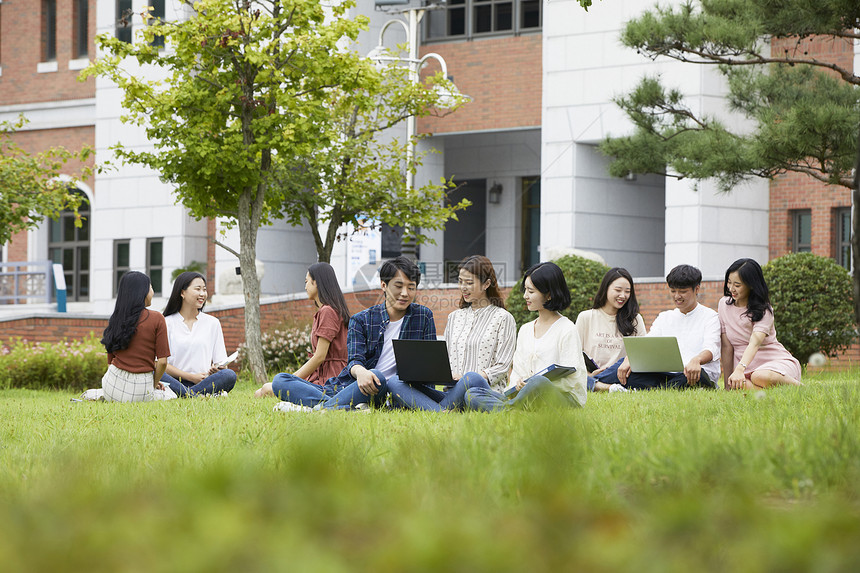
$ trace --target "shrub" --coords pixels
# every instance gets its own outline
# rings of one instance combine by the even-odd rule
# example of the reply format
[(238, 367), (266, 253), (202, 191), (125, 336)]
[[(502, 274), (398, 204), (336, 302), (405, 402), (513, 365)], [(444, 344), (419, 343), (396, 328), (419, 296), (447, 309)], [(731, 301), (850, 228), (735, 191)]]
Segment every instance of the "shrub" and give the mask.
[(190, 271), (197, 272), (205, 276), (207, 267), (206, 263), (201, 262), (197, 261), (193, 261), (185, 267), (178, 268), (174, 270), (171, 274), (171, 282), (175, 281), (178, 277), (178, 276), (184, 272)]
[[(306, 362), (311, 350), (310, 337), (311, 325), (298, 326), (287, 324), (282, 324), (272, 330), (262, 333), (262, 346), (264, 363), (268, 371), (287, 372), (293, 372)], [(247, 351), (244, 342), (239, 347), (239, 356), (238, 361), (240, 369), (245, 367)]]
[(101, 379), (107, 369), (107, 361), (105, 349), (93, 334), (82, 340), (69, 341), (65, 339), (56, 343), (30, 343), (19, 338), (14, 339), (6, 345), (0, 345), (0, 388), (56, 389), (73, 390), (81, 390), (101, 387)]
[(763, 267), (764, 275), (770, 291), (770, 297), (774, 312), (777, 337), (787, 350), (803, 364), (807, 363), (811, 354), (818, 352), (833, 356), (847, 348), (858, 335), (853, 314), (853, 290), (849, 273), (832, 259), (808, 253), (793, 253), (773, 260)]
[[(591, 308), (602, 278), (609, 269), (605, 264), (573, 255), (566, 255), (554, 261), (562, 270), (571, 293), (571, 306), (561, 313), (574, 321), (581, 311)], [(518, 327), (536, 318), (536, 314), (529, 312), (526, 307), (522, 295), (522, 277), (514, 286), (509, 295), (506, 302), (506, 308), (514, 317)]]

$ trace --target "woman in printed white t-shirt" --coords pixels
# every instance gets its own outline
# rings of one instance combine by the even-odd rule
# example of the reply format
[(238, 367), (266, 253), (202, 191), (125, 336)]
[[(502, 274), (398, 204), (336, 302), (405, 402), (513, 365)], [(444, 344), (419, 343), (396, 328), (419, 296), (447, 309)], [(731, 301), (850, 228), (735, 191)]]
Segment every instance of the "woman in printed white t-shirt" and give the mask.
[(588, 391), (625, 391), (624, 386), (603, 380), (615, 380), (615, 372), (626, 355), (623, 339), (626, 336), (643, 336), (647, 333), (644, 321), (640, 313), (632, 277), (626, 269), (617, 267), (609, 270), (604, 276), (594, 299), (593, 308), (580, 312), (576, 321), (576, 326), (580, 336), (584, 353), (592, 359), (598, 368), (588, 375)]
[(236, 373), (221, 365), (227, 358), (222, 329), (218, 319), (203, 312), (207, 297), (206, 280), (199, 272), (184, 272), (178, 276), (174, 283), (172, 292), (163, 313), (165, 318), (171, 350), (166, 372), (161, 379), (180, 397), (210, 394), (228, 393), (235, 385)]

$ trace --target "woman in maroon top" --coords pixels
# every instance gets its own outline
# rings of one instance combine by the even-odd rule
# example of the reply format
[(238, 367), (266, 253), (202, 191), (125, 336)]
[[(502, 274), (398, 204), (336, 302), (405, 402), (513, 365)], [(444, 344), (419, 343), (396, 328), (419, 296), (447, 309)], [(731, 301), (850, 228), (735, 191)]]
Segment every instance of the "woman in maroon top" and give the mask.
[(119, 283), (116, 304), (101, 341), (107, 350), (109, 367), (102, 380), (105, 401), (133, 402), (161, 400), (172, 396), (172, 392), (166, 393), (160, 379), (165, 371), (170, 353), (165, 320), (161, 314), (147, 309), (153, 298), (153, 290), (148, 276), (136, 271), (129, 271), (123, 275)]
[(255, 397), (278, 396), (285, 399), (281, 394), (286, 381), (298, 379), (321, 387), (328, 379), (337, 375), (347, 366), (347, 334), (350, 315), (334, 271), (330, 264), (320, 262), (310, 266), (305, 279), (305, 290), (318, 309), (314, 316), (311, 332), (311, 340), (312, 352), (310, 358), (294, 373), (281, 373), (275, 376), (272, 382), (265, 384), (255, 392)]

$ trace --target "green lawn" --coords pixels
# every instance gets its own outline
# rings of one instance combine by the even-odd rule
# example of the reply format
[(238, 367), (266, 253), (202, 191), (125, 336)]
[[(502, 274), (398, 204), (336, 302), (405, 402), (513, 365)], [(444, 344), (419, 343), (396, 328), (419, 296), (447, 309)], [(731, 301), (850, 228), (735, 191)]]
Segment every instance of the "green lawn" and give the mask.
[(273, 414), (271, 400), (254, 401), (249, 383), (242, 382), (229, 397), (134, 405), (68, 402), (73, 394), (16, 390), (0, 391), (0, 568), (4, 571), (400, 571), (849, 571), (860, 569), (860, 372), (808, 377), (806, 387), (777, 389), (766, 393), (662, 392), (590, 396), (585, 410), (561, 412), (433, 415), (404, 412)]

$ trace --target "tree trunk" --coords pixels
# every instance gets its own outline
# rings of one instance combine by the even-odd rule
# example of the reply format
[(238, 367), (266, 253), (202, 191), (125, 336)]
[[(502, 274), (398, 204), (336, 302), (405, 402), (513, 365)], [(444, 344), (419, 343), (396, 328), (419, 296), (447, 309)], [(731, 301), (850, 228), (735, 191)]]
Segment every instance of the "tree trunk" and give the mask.
[(256, 241), (260, 218), (253, 215), (255, 210), (252, 206), (252, 192), (247, 188), (242, 194), (239, 201), (238, 222), (240, 241), (239, 257), (245, 306), (244, 312), (245, 324), (245, 343), (250, 367), (257, 384), (261, 386), (268, 381), (262, 350), (260, 319), (260, 285), (255, 265), (256, 259)]
[(334, 245), (337, 239), (337, 233), (344, 220), (339, 206), (333, 206), (326, 231), (326, 236), (322, 247), (318, 250), (318, 254), (320, 262), (329, 262)]

